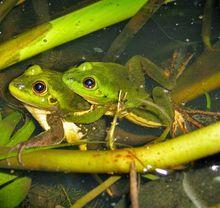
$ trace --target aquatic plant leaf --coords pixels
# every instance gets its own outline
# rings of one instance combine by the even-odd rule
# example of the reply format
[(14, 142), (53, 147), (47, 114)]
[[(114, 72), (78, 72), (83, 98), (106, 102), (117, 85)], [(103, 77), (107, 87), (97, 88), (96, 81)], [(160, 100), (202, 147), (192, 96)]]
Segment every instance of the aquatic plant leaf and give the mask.
[(30, 188), (31, 183), (31, 179), (27, 177), (24, 177), (16, 179), (14, 181), (6, 185), (2, 188), (0, 190), (0, 202), (1, 208), (12, 208), (17, 206), (23, 201), (27, 194)]
[[(1, 52), (0, 57), (1, 57), (0, 68), (6, 68), (6, 67), (16, 63), (49, 49), (64, 43), (75, 39), (107, 26), (111, 25), (131, 17), (132, 17), (147, 0), (101, 0), (103, 1), (98, 1), (86, 7), (63, 16), (38, 26), (12, 39), (1, 44), (0, 48)], [(72, 28), (76, 23), (76, 27), (73, 31)], [(42, 40), (45, 40), (43, 44), (42, 45)], [(61, 31), (63, 32), (56, 32)]]
[(16, 178), (18, 177), (15, 175), (7, 174), (9, 173), (0, 172), (0, 186), (10, 181), (15, 179)]
[(0, 121), (0, 145), (6, 145), (8, 142), (10, 138), (12, 133), (13, 133), (14, 129), (20, 120), (21, 120), (22, 116), (19, 112), (13, 112), (11, 113), (10, 113), (7, 117)]
[(15, 133), (7, 144), (6, 146), (11, 147), (15, 146), (16, 145), (29, 139), (29, 138), (32, 134), (35, 129), (35, 126), (33, 121), (31, 120), (29, 120)]

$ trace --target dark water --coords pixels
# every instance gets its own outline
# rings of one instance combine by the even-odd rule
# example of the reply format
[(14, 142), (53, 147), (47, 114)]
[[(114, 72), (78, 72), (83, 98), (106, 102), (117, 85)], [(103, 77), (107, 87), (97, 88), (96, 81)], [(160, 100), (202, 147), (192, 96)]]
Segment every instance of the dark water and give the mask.
[[(199, 0), (179, 0), (161, 7), (153, 16), (148, 23), (144, 26), (127, 46), (124, 52), (117, 61), (124, 65), (128, 59), (137, 54), (145, 56), (154, 62), (162, 66), (167, 66), (167, 60), (170, 59), (174, 51), (181, 48), (188, 53), (194, 53), (196, 58), (204, 50), (201, 35), (201, 31), (204, 5), (205, 1)], [(142, 178), (142, 185), (140, 191), (141, 207), (208, 207), (220, 203), (220, 173), (219, 158), (216, 156), (199, 161), (195, 164), (190, 164), (185, 171), (179, 171), (161, 179), (147, 183), (147, 179)], [(19, 68), (18, 74), (23, 72), (30, 64), (37, 64), (45, 68), (63, 71), (74, 65), (82, 60), (93, 61), (101, 60), (113, 41), (121, 31), (127, 22), (125, 21), (110, 27), (106, 28), (50, 50), (36, 56), (13, 66), (9, 67), (8, 72), (12, 71)], [(72, 202), (89, 191), (98, 184), (91, 175), (79, 174), (43, 173), (33, 172), (29, 173), (23, 172), (33, 179), (33, 184), (30, 192), (27, 198), (19, 207), (53, 207), (59, 204), (65, 207), (69, 207), (67, 198), (63, 191), (66, 191)], [(22, 32), (27, 29), (44, 22), (48, 21), (80, 7), (90, 1), (50, 0), (52, 1), (40, 0), (28, 1), (18, 6), (11, 11), (0, 25), (0, 37), (1, 41), (9, 39), (13, 36)], [(211, 39), (214, 44), (220, 38), (219, 31), (219, 27), (220, 9), (218, 1), (214, 1), (212, 24), (212, 34)], [(106, 194), (104, 194), (87, 207), (111, 207), (115, 206), (120, 198), (112, 199)], [(130, 130), (139, 134), (153, 134), (154, 130), (138, 127), (126, 121), (119, 123), (122, 128)], [(210, 93), (212, 102), (211, 111), (219, 111), (219, 107), (220, 93), (218, 89)], [(203, 96), (187, 105), (206, 109), (206, 104), (205, 97)], [(147, 85), (150, 89), (155, 84), (148, 81)], [(126, 189), (126, 179), (121, 186)], [(43, 196), (39, 201), (39, 195)], [(3, 110), (6, 107), (2, 105)], [(118, 204), (117, 207), (123, 207)]]

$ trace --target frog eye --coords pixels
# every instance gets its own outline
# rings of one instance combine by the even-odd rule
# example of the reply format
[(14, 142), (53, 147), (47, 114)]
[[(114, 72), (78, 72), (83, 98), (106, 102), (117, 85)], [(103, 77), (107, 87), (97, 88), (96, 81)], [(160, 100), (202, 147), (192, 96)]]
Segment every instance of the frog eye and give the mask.
[(33, 85), (33, 89), (34, 93), (38, 94), (42, 94), (46, 92), (47, 90), (47, 88), (45, 82), (41, 81), (36, 81)]
[(94, 78), (90, 77), (86, 77), (83, 81), (84, 88), (85, 87), (89, 89), (93, 89), (96, 85), (96, 82)]

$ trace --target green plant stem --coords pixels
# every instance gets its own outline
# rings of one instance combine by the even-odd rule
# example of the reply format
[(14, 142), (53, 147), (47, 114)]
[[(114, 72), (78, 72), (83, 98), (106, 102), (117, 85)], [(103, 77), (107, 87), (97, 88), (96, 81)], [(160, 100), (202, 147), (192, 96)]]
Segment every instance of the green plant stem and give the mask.
[(207, 50), (208, 49), (212, 49), (211, 38), (211, 29), (212, 13), (214, 2), (213, 0), (206, 0), (205, 4), (203, 17), (202, 32), (202, 36), (203, 42)]
[(59, 45), (75, 39), (92, 32), (111, 25), (126, 19), (134, 15), (143, 5), (148, 0), (103, 0), (95, 3), (79, 10), (73, 12), (61, 17), (44, 24), (38, 26), (0, 45), (0, 57), (1, 61), (0, 65), (0, 69), (2, 69), (33, 56), (46, 50), (50, 49)]
[(205, 93), (220, 87), (220, 58), (219, 60), (220, 54), (220, 41), (219, 41), (213, 46), (213, 50), (206, 50), (187, 68), (177, 81), (177, 85), (175, 87), (172, 92), (172, 100), (177, 104), (184, 103), (182, 102), (187, 102)]
[(206, 110), (209, 111), (211, 110), (212, 103), (211, 98), (209, 94), (210, 93), (205, 92), (204, 94), (206, 98)]
[(3, 1), (3, 3), (1, 3), (0, 8), (0, 21), (1, 23), (4, 18), (16, 4), (17, 4), (18, 0), (6, 0), (8, 1)]
[(92, 200), (104, 191), (110, 186), (120, 179), (122, 177), (120, 176), (112, 176), (110, 177), (101, 184), (95, 188), (93, 189), (81, 198), (74, 203), (70, 208), (79, 208), (83, 207)]
[(105, 61), (114, 62), (118, 59), (128, 44), (132, 39), (145, 24), (150, 18), (153, 14), (155, 12), (159, 9), (161, 5), (165, 3), (165, 1), (163, 0), (148, 0), (146, 4), (141, 8), (133, 18), (131, 18), (122, 31), (112, 43), (103, 60)]
[(90, 150), (86, 151), (72, 150), (50, 150), (38, 151), (30, 153), (23, 153), (22, 159), (23, 165), (19, 164), (15, 157), (0, 161), (0, 167), (3, 168), (23, 169), (47, 171), (75, 172), (94, 173), (128, 173), (132, 161), (135, 161), (137, 172), (144, 172), (146, 167), (149, 166), (160, 168), (171, 168), (220, 152), (220, 122), (219, 122), (192, 132), (167, 141), (149, 146), (145, 146), (137, 148), (130, 148), (107, 151), (98, 151)]

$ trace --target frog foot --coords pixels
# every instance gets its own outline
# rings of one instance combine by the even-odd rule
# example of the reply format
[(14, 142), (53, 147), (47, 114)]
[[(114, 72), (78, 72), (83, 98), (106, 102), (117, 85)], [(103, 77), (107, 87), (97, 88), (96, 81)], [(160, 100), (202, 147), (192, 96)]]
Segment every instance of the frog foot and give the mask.
[(216, 112), (208, 111), (199, 110), (189, 109), (179, 108), (180, 110), (188, 114), (192, 115), (196, 115), (196, 114), (198, 115), (202, 115), (216, 117), (220, 117), (220, 112)]
[(186, 122), (183, 116), (179, 111), (175, 110), (174, 113), (174, 120), (172, 124), (172, 137), (175, 137), (176, 135), (176, 134), (178, 127), (182, 130), (182, 132), (186, 133), (188, 132), (186, 124)]
[(9, 152), (18, 151), (18, 155), (17, 156), (19, 164), (23, 165), (22, 158), (21, 158), (23, 150), (26, 149), (34, 147), (40, 147), (54, 145), (60, 144), (64, 139), (64, 135), (63, 128), (61, 125), (60, 130), (58, 133), (57, 129), (50, 129), (47, 131), (43, 132), (29, 140), (18, 144), (10, 149)]
[(174, 121), (172, 125), (173, 134), (176, 135), (177, 127), (179, 127), (180, 128), (182, 132), (187, 133), (188, 131), (186, 123), (187, 122), (191, 123), (191, 124), (197, 128), (201, 128), (204, 126), (200, 122), (192, 117), (194, 115), (201, 115), (215, 117), (220, 117), (220, 112), (209, 112), (200, 110), (188, 109), (182, 108), (175, 106), (175, 110)]
[(175, 109), (174, 116), (174, 121), (172, 125), (172, 135), (174, 138), (177, 134), (176, 133), (178, 128), (184, 133), (188, 133), (187, 122), (188, 122), (197, 128), (201, 128), (204, 126), (201, 123), (196, 120), (191, 116), (188, 114), (182, 109), (178, 108), (178, 109), (179, 110)]
[(24, 165), (22, 161), (22, 156), (21, 158), (22, 154), (22, 153), (26, 146), (25, 142), (22, 142), (18, 144), (10, 149), (9, 152), (13, 152), (17, 151), (18, 152), (17, 157), (18, 162), (20, 165)]
[(183, 56), (183, 51), (177, 50), (176, 49), (173, 53), (171, 60), (170, 66), (166, 68), (165, 68), (164, 72), (166, 77), (170, 78), (175, 80), (179, 78), (182, 74), (186, 68), (186, 67), (192, 58), (194, 54), (190, 54)]

